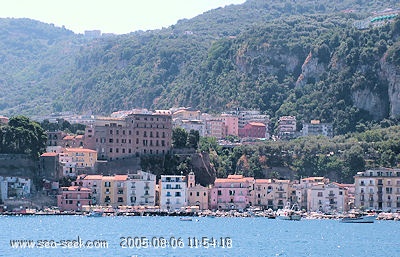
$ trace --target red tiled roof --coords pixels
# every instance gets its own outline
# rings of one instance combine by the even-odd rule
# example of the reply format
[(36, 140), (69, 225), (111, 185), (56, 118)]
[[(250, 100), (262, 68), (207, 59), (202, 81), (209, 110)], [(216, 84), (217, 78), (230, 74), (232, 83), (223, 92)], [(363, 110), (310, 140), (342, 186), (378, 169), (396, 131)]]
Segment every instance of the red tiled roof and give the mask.
[(102, 180), (103, 176), (104, 175), (88, 175), (82, 179), (86, 180)]
[(67, 136), (66, 136), (62, 139), (65, 140), (73, 140), (74, 138), (74, 136), (69, 135)]
[(83, 148), (65, 148), (65, 151), (68, 152), (83, 152), (92, 153), (96, 153), (96, 151), (94, 150)]
[(44, 153), (40, 156), (45, 157), (53, 157), (58, 155), (58, 153), (51, 152), (48, 152)]
[(253, 126), (266, 127), (266, 125), (262, 123), (258, 122), (250, 122), (249, 125)]

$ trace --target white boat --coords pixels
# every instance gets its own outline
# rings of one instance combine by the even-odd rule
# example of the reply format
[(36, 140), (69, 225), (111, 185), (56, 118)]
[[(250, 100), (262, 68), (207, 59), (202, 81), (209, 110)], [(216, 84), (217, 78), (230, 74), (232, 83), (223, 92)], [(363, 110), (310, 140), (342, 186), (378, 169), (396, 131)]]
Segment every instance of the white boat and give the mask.
[(99, 211), (95, 210), (90, 212), (85, 216), (90, 217), (102, 217), (103, 215), (103, 211)]
[(276, 216), (278, 219), (285, 220), (293, 220), (297, 221), (301, 220), (302, 216), (297, 204), (295, 204), (291, 207), (290, 208), (290, 203), (286, 203), (288, 204), (282, 209), (280, 209), (276, 212)]
[(374, 223), (375, 219), (376, 219), (376, 215), (361, 215), (363, 216), (346, 217), (345, 217), (340, 221), (343, 223)]

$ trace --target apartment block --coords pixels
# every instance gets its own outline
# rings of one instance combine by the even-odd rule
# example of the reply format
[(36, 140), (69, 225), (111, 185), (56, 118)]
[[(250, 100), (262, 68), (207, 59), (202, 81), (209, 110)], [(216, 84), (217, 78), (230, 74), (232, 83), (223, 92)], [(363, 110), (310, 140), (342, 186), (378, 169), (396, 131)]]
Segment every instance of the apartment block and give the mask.
[(210, 193), (210, 205), (211, 209), (230, 210), (242, 210), (248, 207), (253, 205), (251, 193), (254, 187), (254, 178), (250, 177), (243, 177), (243, 175), (229, 175), (228, 178), (217, 178), (214, 183), (214, 185)]
[(355, 208), (358, 208), (370, 210), (381, 210), (387, 212), (393, 212), (400, 211), (400, 169), (379, 168), (381, 169), (369, 170), (358, 172), (354, 178), (355, 180), (355, 198), (354, 202)]
[(91, 205), (92, 203), (91, 195), (91, 191), (90, 189), (79, 186), (71, 186), (69, 187), (61, 187), (60, 189), (60, 193), (57, 197), (57, 201), (60, 211), (80, 211), (82, 210), (82, 206), (87, 205)]
[(309, 123), (303, 123), (302, 134), (304, 136), (313, 136), (322, 135), (328, 137), (333, 137), (333, 127), (332, 123), (322, 123), (318, 120), (311, 120), (311, 122)]
[(145, 113), (135, 113), (119, 118), (99, 118), (93, 126), (87, 126), (85, 133), (85, 144), (89, 148), (97, 151), (99, 160), (114, 160), (134, 157), (138, 157), (142, 155), (163, 155), (169, 153), (171, 148), (172, 134), (172, 120), (171, 115), (167, 114)]
[(126, 193), (127, 205), (132, 206), (155, 206), (156, 202), (155, 203), (156, 194), (155, 196), (156, 188), (156, 175), (146, 172), (140, 170), (133, 174), (128, 174), (128, 179), (126, 182)]
[(320, 211), (325, 213), (330, 212), (344, 212), (349, 210), (348, 201), (348, 197), (347, 188), (342, 185), (338, 183), (333, 183), (325, 184), (321, 183), (312, 186), (311, 188), (307, 189), (307, 211), (315, 212)]
[(187, 191), (187, 187), (186, 180), (185, 176), (175, 175), (161, 175), (159, 182), (159, 190), (160, 208), (161, 210), (172, 211), (179, 210), (183, 207), (187, 207), (187, 197), (186, 195)]

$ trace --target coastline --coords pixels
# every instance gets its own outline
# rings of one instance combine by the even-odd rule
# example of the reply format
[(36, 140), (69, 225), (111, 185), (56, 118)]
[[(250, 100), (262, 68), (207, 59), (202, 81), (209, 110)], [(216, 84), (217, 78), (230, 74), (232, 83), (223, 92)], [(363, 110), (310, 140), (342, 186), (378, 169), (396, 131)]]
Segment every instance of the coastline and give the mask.
[[(233, 210), (229, 211), (216, 211), (214, 212), (209, 210), (193, 212), (181, 211), (170, 212), (158, 210), (124, 211), (118, 210), (102, 209), (101, 212), (103, 217), (108, 216), (161, 216), (194, 217), (206, 217), (215, 218), (219, 217), (242, 218), (259, 218), (276, 219), (276, 212), (270, 210), (264, 211), (245, 211), (241, 212)], [(90, 212), (84, 211), (85, 212), (63, 211), (48, 209), (50, 210), (39, 211), (32, 209), (28, 209), (20, 211), (2, 212), (1, 211), (0, 216), (38, 216), (42, 215), (51, 216), (63, 216), (67, 215), (74, 216), (89, 216)], [(327, 214), (311, 212), (311, 213), (303, 212), (301, 213), (302, 219), (310, 220), (315, 219), (330, 219), (337, 220), (353, 216), (355, 213), (349, 213)], [(400, 213), (388, 213), (382, 212), (376, 215), (376, 220), (389, 220), (400, 221)]]

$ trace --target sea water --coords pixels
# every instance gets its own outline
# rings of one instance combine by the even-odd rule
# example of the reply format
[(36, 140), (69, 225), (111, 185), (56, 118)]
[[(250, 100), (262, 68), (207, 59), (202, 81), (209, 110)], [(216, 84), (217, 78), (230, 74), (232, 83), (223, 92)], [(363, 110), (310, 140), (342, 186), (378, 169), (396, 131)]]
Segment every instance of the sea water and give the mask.
[(183, 221), (178, 217), (121, 217), (51, 216), (38, 216), (0, 216), (0, 256), (131, 256), (135, 257), (156, 256), (286, 256), (292, 257), (307, 256), (380, 256), (391, 257), (400, 256), (400, 242), (399, 238), (400, 222), (396, 221), (377, 221), (371, 224), (352, 224), (342, 223), (337, 220), (308, 220), (294, 221), (276, 220), (264, 218), (224, 218), (194, 217), (190, 220)]

